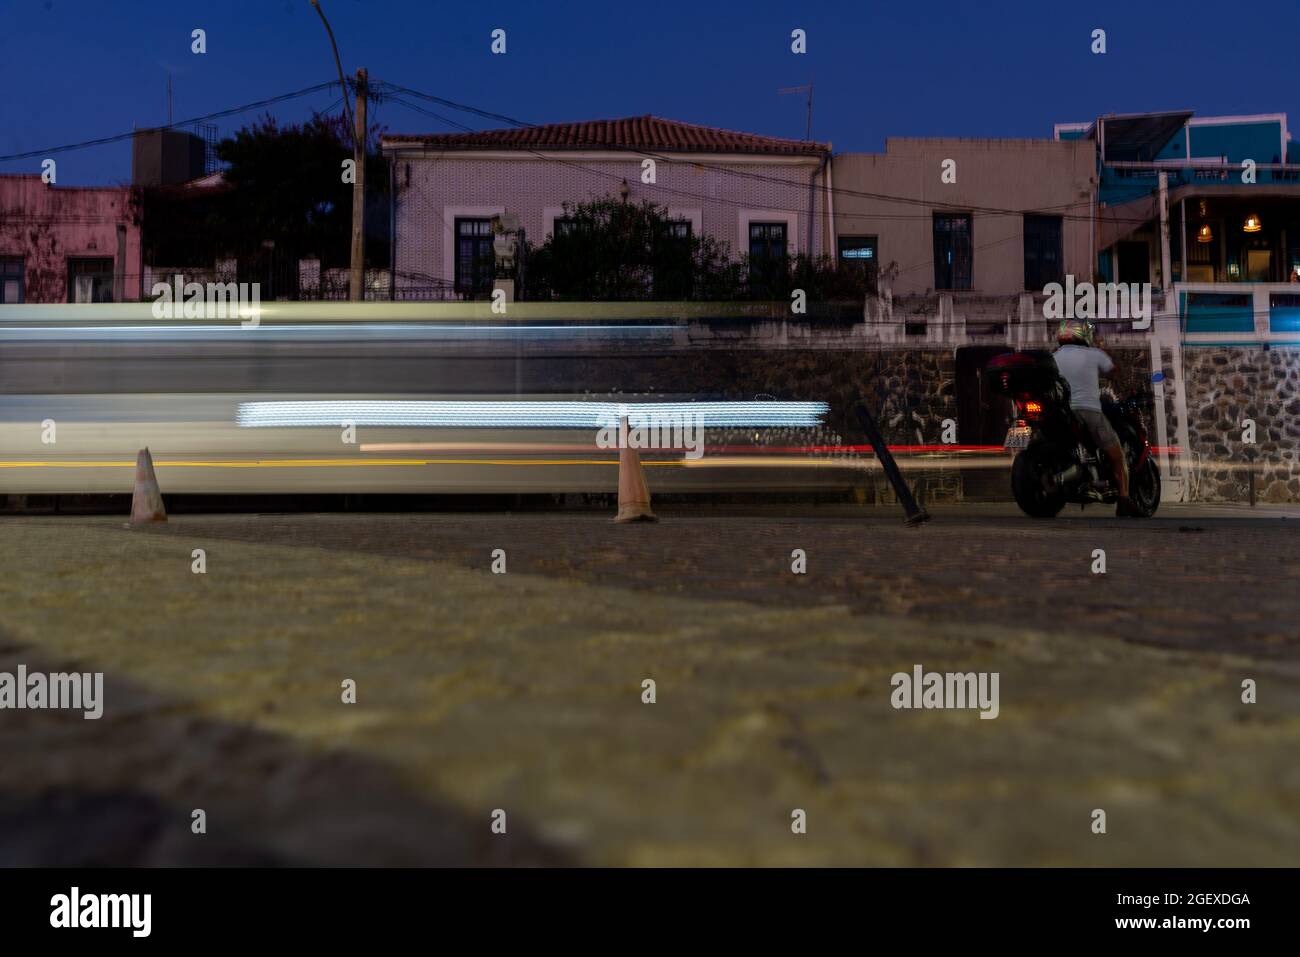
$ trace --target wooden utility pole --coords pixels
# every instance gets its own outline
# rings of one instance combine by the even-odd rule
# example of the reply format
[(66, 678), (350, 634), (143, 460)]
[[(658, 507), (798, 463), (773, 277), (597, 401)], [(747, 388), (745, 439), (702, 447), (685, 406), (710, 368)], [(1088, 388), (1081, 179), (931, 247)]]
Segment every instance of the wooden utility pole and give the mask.
[(350, 301), (364, 301), (365, 279), (364, 259), (365, 255), (364, 226), (365, 212), (365, 182), (367, 119), (367, 71), (363, 68), (357, 71), (354, 146), (354, 159), (355, 163), (352, 220)]

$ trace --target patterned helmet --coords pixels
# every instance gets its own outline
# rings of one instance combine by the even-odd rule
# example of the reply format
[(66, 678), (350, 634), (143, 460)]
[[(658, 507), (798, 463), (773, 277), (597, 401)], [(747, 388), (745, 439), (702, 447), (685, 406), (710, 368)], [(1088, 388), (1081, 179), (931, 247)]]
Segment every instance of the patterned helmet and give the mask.
[(1075, 343), (1090, 347), (1094, 345), (1094, 326), (1091, 321), (1082, 319), (1063, 319), (1058, 327), (1057, 338), (1059, 343)]

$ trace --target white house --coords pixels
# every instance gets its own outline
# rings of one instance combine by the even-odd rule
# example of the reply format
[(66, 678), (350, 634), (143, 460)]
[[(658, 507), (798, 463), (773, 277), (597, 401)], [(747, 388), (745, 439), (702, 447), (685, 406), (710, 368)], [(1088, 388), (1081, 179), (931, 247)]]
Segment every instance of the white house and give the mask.
[(774, 138), (689, 124), (647, 115), (621, 119), (565, 123), (467, 133), (383, 136), (380, 148), (393, 162), (394, 241), (393, 264), (398, 298), (424, 298), (438, 295), (479, 296), (491, 289), (493, 264), (492, 217), (509, 215), (516, 220), (530, 243), (541, 244), (564, 217), (564, 205), (609, 196), (652, 201), (667, 208), (684, 233), (707, 235), (728, 243), (734, 256), (834, 252), (829, 182), (831, 145)]

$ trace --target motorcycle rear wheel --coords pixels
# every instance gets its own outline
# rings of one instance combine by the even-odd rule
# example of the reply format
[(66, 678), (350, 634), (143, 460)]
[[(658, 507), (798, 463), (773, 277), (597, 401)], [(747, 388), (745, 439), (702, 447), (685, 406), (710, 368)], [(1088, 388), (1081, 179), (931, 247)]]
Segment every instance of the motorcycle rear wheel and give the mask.
[(1161, 480), (1159, 468), (1153, 456), (1148, 455), (1147, 459), (1130, 476), (1130, 499), (1141, 513), (1141, 517), (1148, 518), (1154, 515), (1159, 505), (1161, 496)]
[(1012, 492), (1018, 505), (1026, 515), (1036, 518), (1053, 518), (1060, 512), (1066, 503), (1065, 490), (1057, 489), (1049, 492), (1044, 486), (1044, 478), (1053, 475), (1057, 471), (1049, 444), (1040, 442), (1031, 445), (1017, 454), (1013, 462), (1012, 473)]

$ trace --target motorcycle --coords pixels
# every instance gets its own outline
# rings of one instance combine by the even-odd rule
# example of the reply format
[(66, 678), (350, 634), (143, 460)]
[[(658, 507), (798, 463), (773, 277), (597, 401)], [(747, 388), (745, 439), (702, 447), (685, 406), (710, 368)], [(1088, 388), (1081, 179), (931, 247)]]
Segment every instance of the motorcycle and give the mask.
[[(1054, 518), (1066, 504), (1115, 503), (1119, 493), (1110, 477), (1110, 465), (1070, 406), (1070, 390), (1049, 353), (1033, 351), (1002, 354), (989, 361), (985, 370), (993, 389), (1012, 400), (1014, 423), (1007, 433), (1004, 448), (1017, 451), (1012, 467), (1012, 493), (1018, 505), (1027, 515), (1037, 518)], [(1142, 397), (1135, 392), (1119, 402), (1103, 397), (1103, 409), (1123, 448), (1129, 472), (1129, 497), (1143, 518), (1154, 515), (1160, 502), (1161, 480), (1156, 457), (1152, 454), (1142, 413)]]

